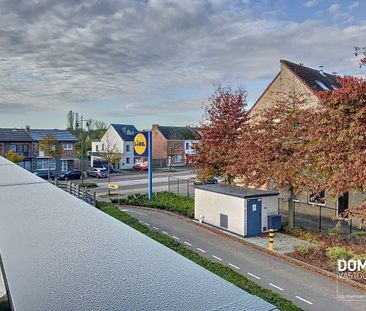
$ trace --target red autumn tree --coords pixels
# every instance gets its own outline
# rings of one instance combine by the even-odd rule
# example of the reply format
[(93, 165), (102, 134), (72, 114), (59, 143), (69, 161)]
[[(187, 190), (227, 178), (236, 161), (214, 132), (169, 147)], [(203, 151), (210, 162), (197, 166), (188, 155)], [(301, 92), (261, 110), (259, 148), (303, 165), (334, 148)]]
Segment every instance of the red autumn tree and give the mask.
[(245, 90), (240, 87), (234, 90), (229, 86), (220, 86), (215, 92), (213, 96), (209, 98), (209, 102), (206, 108), (205, 119), (203, 123), (198, 130), (198, 135), (199, 143), (196, 147), (196, 153), (194, 157), (194, 163), (198, 168), (198, 174), (203, 179), (207, 179), (214, 176), (223, 176), (228, 183), (233, 181), (232, 166), (236, 164), (235, 151), (237, 150), (238, 140), (240, 134), (239, 129), (243, 130), (247, 127), (248, 121), (248, 114), (246, 110), (247, 103)]
[(289, 206), (288, 210), (289, 222), (289, 226), (293, 226), (294, 212), (293, 199), (295, 198), (295, 194), (305, 190), (313, 181), (313, 177), (308, 173), (308, 164), (304, 146), (308, 143), (307, 136), (308, 127), (312, 118), (314, 109), (309, 109), (309, 97), (304, 94), (299, 94), (293, 91), (279, 93), (274, 102), (273, 106), (262, 110), (259, 115), (255, 116), (250, 123), (250, 129), (243, 133), (238, 150), (241, 155), (238, 164), (236, 173), (241, 177), (242, 183), (248, 186), (260, 187), (274, 183), (276, 188), (288, 191)]
[[(320, 99), (320, 107), (319, 112), (313, 120), (314, 125), (310, 128), (309, 135), (309, 139), (312, 143), (307, 145), (307, 153), (311, 158), (313, 172), (319, 175), (323, 181), (323, 186), (332, 196), (337, 197), (348, 191), (353, 190), (364, 192), (366, 191), (366, 80), (353, 77), (339, 78), (338, 83), (342, 86), (336, 90), (320, 92), (318, 95)], [(360, 217), (362, 223), (366, 217), (366, 202), (360, 206), (347, 210), (348, 215), (356, 216)]]

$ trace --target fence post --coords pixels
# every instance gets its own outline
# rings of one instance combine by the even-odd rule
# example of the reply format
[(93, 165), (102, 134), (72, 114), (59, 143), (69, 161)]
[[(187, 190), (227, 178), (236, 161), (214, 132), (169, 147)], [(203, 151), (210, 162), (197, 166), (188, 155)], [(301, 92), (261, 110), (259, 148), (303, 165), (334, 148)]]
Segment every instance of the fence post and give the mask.
[(58, 180), (55, 176), (54, 183), (54, 184), (57, 188), (58, 186)]
[(71, 181), (68, 181), (68, 192), (71, 193)]
[(187, 180), (187, 197), (189, 197), (189, 180)]
[(351, 236), (352, 232), (352, 218), (350, 218), (349, 223), (349, 233)]
[(88, 203), (90, 203), (90, 201), (88, 197), (88, 192), (87, 187), (84, 187), (84, 200)]
[(319, 228), (318, 229), (321, 234), (321, 205), (319, 205)]
[(93, 206), (96, 207), (96, 193), (94, 190), (93, 195)]
[(168, 192), (170, 192), (170, 176), (168, 176)]
[(177, 195), (179, 195), (179, 178), (177, 178)]
[(76, 190), (77, 192), (76, 195), (78, 199), (80, 195), (80, 187), (78, 183), (76, 186)]

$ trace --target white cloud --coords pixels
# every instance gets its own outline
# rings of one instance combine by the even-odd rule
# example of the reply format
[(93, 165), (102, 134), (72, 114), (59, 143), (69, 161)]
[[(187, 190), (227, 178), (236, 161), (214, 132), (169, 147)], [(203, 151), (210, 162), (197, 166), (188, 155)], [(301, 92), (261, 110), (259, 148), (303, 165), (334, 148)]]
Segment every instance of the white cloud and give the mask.
[(332, 14), (333, 14), (333, 15), (338, 13), (341, 7), (340, 4), (336, 3), (332, 4), (332, 5), (328, 7), (328, 12)]
[(318, 3), (318, 1), (316, 0), (310, 0), (305, 3), (305, 7), (309, 7), (308, 8), (316, 6)]
[(357, 1), (353, 2), (350, 6), (347, 7), (351, 10), (358, 7), (359, 6), (359, 2)]

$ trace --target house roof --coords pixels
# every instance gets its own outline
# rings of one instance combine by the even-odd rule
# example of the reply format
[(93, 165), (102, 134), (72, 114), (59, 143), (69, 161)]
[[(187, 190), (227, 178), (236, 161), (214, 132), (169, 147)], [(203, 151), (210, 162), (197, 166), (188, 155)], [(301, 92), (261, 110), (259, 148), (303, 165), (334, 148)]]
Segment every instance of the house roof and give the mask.
[[(111, 125), (116, 131), (122, 139), (122, 140), (127, 141), (133, 141), (135, 133), (138, 132), (138, 131), (134, 125), (120, 124), (111, 124)], [(132, 134), (128, 134), (128, 130), (132, 132)]]
[(263, 197), (272, 196), (278, 196), (280, 192), (274, 191), (270, 191), (253, 189), (240, 187), (238, 186), (234, 186), (222, 184), (206, 184), (208, 185), (195, 186), (195, 188), (207, 191), (212, 192), (223, 194), (236, 197), (243, 198)]
[(25, 129), (7, 128), (0, 128), (0, 141), (3, 142), (31, 142), (35, 140), (29, 135)]
[(36, 141), (42, 141), (46, 136), (50, 135), (54, 136), (57, 141), (66, 142), (76, 142), (77, 140), (75, 136), (71, 134), (68, 130), (48, 129), (30, 129), (30, 136)]
[(196, 138), (197, 130), (197, 128), (189, 127), (185, 127), (165, 126), (158, 126), (158, 129), (167, 140), (191, 140)]
[(286, 60), (279, 61), (283, 64), (307, 85), (311, 89), (315, 92), (329, 90), (340, 87), (337, 81), (337, 76), (335, 75), (324, 72), (298, 64), (296, 64)]

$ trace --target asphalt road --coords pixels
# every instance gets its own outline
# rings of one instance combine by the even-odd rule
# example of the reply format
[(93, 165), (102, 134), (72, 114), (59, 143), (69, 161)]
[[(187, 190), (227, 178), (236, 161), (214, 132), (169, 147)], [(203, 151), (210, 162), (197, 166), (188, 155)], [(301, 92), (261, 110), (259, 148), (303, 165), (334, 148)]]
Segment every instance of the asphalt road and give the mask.
[[(188, 247), (204, 256), (229, 266), (262, 286), (280, 294), (306, 310), (343, 310), (365, 310), (366, 302), (366, 293), (335, 281), (272, 256), (240, 243), (208, 231), (183, 219), (163, 213), (158, 210), (137, 208), (125, 208), (121, 208), (153, 229), (168, 235), (183, 243)], [(348, 295), (364, 295), (365, 301), (337, 301), (337, 293)]]

